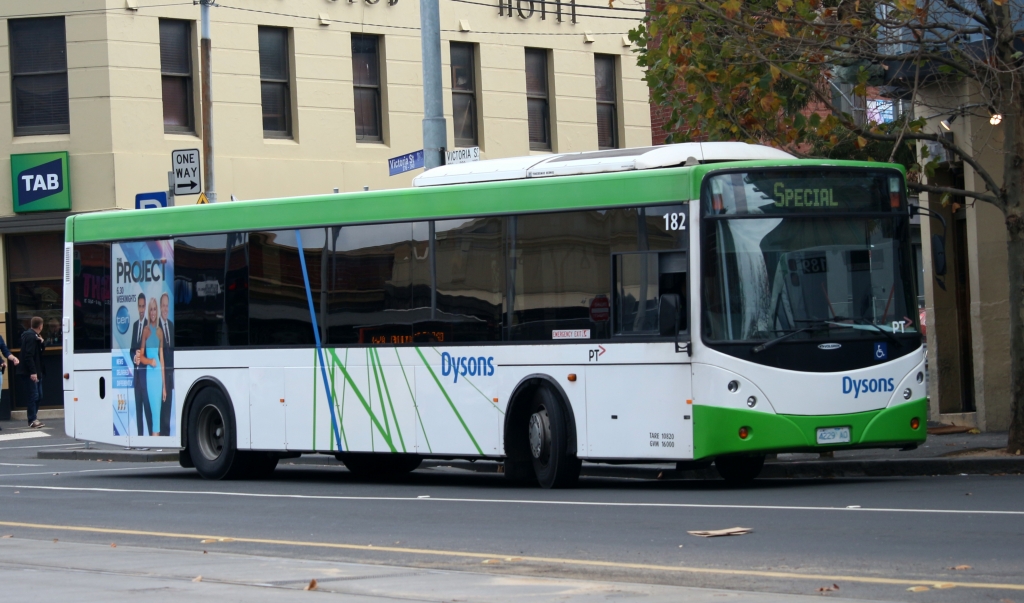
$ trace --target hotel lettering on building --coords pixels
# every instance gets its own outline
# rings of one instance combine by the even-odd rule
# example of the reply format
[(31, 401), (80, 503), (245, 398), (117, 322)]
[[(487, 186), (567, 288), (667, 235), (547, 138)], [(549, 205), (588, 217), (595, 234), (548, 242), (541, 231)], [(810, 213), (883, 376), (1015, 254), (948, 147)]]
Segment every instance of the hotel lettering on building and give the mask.
[[(47, 343), (44, 408), (61, 406), (61, 325), (64, 221), (69, 214), (107, 210), (135, 210), (137, 197), (167, 192), (172, 151), (202, 148), (199, 6), (190, 1), (124, 0), (0, 0), (0, 54), (7, 73), (0, 87), (0, 140), (11, 187), (0, 187), (0, 302), (5, 312), (2, 332), (13, 349), (34, 314), (43, 317)], [(216, 190), (221, 201), (409, 186), (415, 171), (389, 177), (388, 159), (422, 149), (422, 71), (417, 0), (225, 0), (211, 8)], [(643, 16), (643, 3), (583, 3), (548, 0), (440, 0), (444, 96), (449, 149), (480, 147), (480, 159), (650, 145), (651, 134), (648, 92), (626, 34)], [(73, 257), (75, 278), (83, 279), (84, 303), (110, 306), (110, 283), (89, 273), (90, 258)], [(0, 416), (25, 406), (12, 378), (5, 379)], [(196, 194), (175, 197), (176, 204), (195, 204)]]

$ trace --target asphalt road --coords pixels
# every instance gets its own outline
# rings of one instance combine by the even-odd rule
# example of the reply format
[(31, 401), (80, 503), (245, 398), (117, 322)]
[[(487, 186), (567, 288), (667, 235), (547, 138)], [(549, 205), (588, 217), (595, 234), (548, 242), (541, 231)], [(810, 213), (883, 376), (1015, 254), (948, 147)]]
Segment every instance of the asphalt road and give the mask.
[[(789, 595), (819, 595), (824, 587), (826, 596), (885, 601), (1024, 601), (1024, 477), (1018, 475), (826, 480), (765, 480), (747, 489), (730, 489), (721, 481), (650, 481), (587, 477), (573, 490), (551, 491), (507, 485), (502, 476), (442, 467), (419, 470), (400, 480), (384, 483), (359, 481), (341, 467), (283, 464), (269, 480), (257, 482), (210, 482), (176, 465), (38, 460), (34, 455), (40, 448), (74, 445), (56, 433), (47, 438), (0, 441), (0, 535), (12, 535), (3, 546), (19, 541), (112, 544), (158, 555), (188, 552), (251, 555), (262, 558), (360, 563), (458, 572), (448, 576), (495, 575), (682, 586)], [(747, 535), (704, 539), (686, 532), (736, 527), (752, 528)], [(61, 548), (47, 557), (51, 572), (61, 568)], [(490, 586), (479, 600), (502, 600)], [(756, 600), (780, 600), (767, 594)]]

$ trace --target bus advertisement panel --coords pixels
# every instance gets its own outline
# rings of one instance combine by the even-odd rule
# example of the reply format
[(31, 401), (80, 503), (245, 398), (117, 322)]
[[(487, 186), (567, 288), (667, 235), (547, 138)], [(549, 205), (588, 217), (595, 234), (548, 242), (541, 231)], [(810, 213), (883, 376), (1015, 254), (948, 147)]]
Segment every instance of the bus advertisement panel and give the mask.
[(174, 273), (173, 242), (169, 240), (151, 241), (113, 243), (112, 248), (113, 295), (112, 340), (113, 431), (116, 436), (176, 436), (173, 376)]

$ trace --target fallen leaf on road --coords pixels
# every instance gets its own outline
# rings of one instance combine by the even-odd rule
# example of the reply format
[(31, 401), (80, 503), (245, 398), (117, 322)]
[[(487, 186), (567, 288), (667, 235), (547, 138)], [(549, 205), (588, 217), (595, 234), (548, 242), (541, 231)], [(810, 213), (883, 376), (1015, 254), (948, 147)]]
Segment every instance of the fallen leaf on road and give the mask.
[(116, 543), (111, 543), (110, 547), (112, 548), (116, 548), (117, 547)]
[(913, 592), (919, 592), (930, 591), (929, 587), (920, 585), (918, 586), (914, 586), (907, 589), (908, 591)]
[(202, 577), (203, 576), (199, 575), (193, 579), (192, 582), (200, 582), (202, 581)]
[(1000, 603), (1015, 603), (1013, 600), (1004, 598), (1000, 600)]
[(841, 590), (838, 584), (834, 584), (830, 587), (826, 586), (827, 587), (820, 587), (818, 588), (818, 592), (829, 592)]
[(933, 588), (938, 589), (949, 589), (954, 588), (957, 586), (955, 584), (947, 583), (938, 583), (933, 585)]
[(58, 541), (57, 537), (56, 539), (55, 537), (53, 540), (53, 543), (57, 543)]
[(205, 544), (214, 543), (218, 542), (217, 539), (205, 539), (200, 541), (202, 542), (200, 543)]
[(11, 534), (8, 534), (0, 536), (0, 539), (7, 539), (12, 538), (12, 536)]
[(303, 588), (304, 591), (309, 591), (316, 590), (317, 588), (317, 582), (315, 579), (311, 579), (310, 583)]
[(726, 529), (703, 531), (688, 531), (688, 534), (705, 538), (725, 536), (744, 535), (752, 532), (752, 528), (736, 527)]
[(948, 569), (956, 571), (961, 571), (968, 570), (972, 569), (972, 566), (968, 565), (959, 565), (948, 568)]
[(232, 542), (236, 539), (230, 538), (221, 538), (216, 540), (219, 542)]
[(482, 562), (482, 564), (499, 564), (501, 560), (497, 559), (487, 559)]
[(505, 558), (505, 561), (513, 562), (517, 561), (521, 561), (523, 559), (520, 557), (509, 557)]

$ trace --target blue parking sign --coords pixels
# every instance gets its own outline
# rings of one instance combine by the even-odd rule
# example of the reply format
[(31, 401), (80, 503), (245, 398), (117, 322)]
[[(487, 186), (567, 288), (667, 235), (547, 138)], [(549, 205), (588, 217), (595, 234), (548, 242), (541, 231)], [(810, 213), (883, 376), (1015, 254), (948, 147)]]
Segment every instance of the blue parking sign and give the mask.
[(887, 343), (883, 342), (876, 342), (873, 347), (874, 351), (873, 355), (875, 360), (885, 360), (888, 358), (887, 347)]
[(167, 207), (168, 203), (167, 192), (163, 191), (155, 192), (137, 194), (135, 200), (136, 209), (146, 209)]

